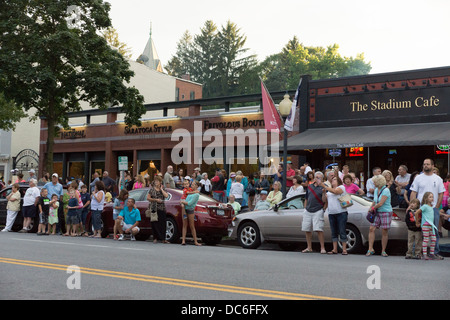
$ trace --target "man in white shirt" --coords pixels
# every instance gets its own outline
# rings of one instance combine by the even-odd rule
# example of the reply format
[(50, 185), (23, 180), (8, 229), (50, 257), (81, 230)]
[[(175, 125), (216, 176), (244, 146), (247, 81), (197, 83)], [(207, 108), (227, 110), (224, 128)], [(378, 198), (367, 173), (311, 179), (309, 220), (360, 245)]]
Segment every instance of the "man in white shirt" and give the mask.
[[(445, 190), (442, 178), (437, 175), (433, 173), (434, 161), (430, 159), (425, 159), (423, 163), (423, 173), (416, 176), (411, 186), (411, 193), (410, 200), (417, 198), (421, 202), (425, 192), (432, 192), (434, 197), (433, 203), (434, 215), (434, 224), (437, 226), (439, 223), (439, 208), (442, 202), (443, 196)], [(437, 232), (436, 237), (436, 244), (435, 255), (443, 259), (443, 258), (436, 254), (439, 252), (439, 235)]]
[(31, 220), (35, 218), (36, 212), (36, 207), (38, 199), (40, 196), (40, 190), (36, 187), (37, 183), (37, 179), (31, 179), (29, 182), (29, 187), (26, 192), (23, 199), (22, 214), (23, 212), (23, 228), (20, 232), (28, 232), (30, 228)]
[(403, 195), (405, 190), (405, 188), (408, 184), (411, 176), (412, 175), (407, 172), (408, 170), (408, 168), (404, 165), (400, 165), (398, 171), (399, 175), (395, 178), (395, 182), (394, 182), (397, 188), (397, 192), (399, 195)]
[(379, 167), (374, 167), (372, 171), (373, 173), (373, 174), (372, 178), (368, 179), (367, 182), (366, 187), (367, 191), (366, 193), (367, 197), (372, 198), (374, 197), (374, 194), (375, 186), (372, 180), (373, 177), (379, 175), (381, 175), (381, 168)]

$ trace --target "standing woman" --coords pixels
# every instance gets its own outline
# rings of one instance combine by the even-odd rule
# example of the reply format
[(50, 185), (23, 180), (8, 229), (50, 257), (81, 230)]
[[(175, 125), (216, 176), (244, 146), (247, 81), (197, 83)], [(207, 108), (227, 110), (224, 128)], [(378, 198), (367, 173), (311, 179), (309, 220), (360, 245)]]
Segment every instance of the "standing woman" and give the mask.
[(342, 255), (347, 255), (347, 248), (346, 250), (347, 243), (346, 226), (348, 215), (347, 209), (341, 207), (339, 199), (346, 191), (345, 187), (339, 177), (334, 177), (331, 181), (331, 187), (329, 187), (323, 183), (321, 185), (327, 192), (328, 210), (330, 227), (332, 235), (333, 249), (332, 251), (328, 252), (328, 254), (338, 254), (338, 240), (340, 240), (342, 244)]
[(166, 210), (164, 201), (168, 196), (167, 192), (163, 188), (163, 179), (159, 176), (155, 176), (153, 181), (153, 185), (148, 194), (147, 199), (150, 203), (149, 207), (153, 210), (157, 210), (158, 221), (151, 222), (152, 231), (154, 240), (152, 241), (156, 244), (159, 239), (163, 243), (169, 243), (166, 239)]
[(139, 174), (135, 177), (135, 184), (134, 182), (132, 190), (143, 188), (145, 187), (145, 180), (143, 176)]
[(17, 215), (20, 210), (20, 205), (21, 195), (19, 190), (20, 188), (18, 183), (14, 183), (12, 187), (12, 192), (5, 198), (8, 200), (7, 207), (7, 216), (6, 225), (4, 229), (1, 231), (5, 232), (8, 231), (12, 231), (13, 226)]
[(397, 193), (396, 186), (394, 182), (395, 180), (391, 171), (387, 170), (383, 170), (382, 174), (385, 178), (386, 182), (386, 187), (390, 190), (391, 194), (391, 206), (393, 207), (397, 207), (399, 204), (399, 199)]
[[(183, 218), (182, 235), (182, 245), (185, 245), (185, 242), (187, 230), (187, 226), (188, 222), (190, 227), (191, 233), (194, 239), (195, 246), (202, 246), (198, 242), (195, 227), (195, 219), (194, 221), (195, 215), (195, 208), (197, 203), (199, 199), (199, 193), (194, 193), (188, 194), (186, 199), (180, 201), (181, 205), (185, 207), (186, 215), (181, 218)], [(198, 186), (197, 181), (194, 180), (191, 185), (191, 187), (194, 191)]]
[(101, 217), (101, 213), (102, 213), (105, 201), (105, 187), (102, 181), (99, 180), (95, 182), (94, 192), (91, 197), (91, 214), (93, 223), (94, 233), (91, 237), (96, 238), (101, 238), (101, 226), (102, 222)]
[(377, 214), (373, 223), (371, 223), (369, 234), (369, 248), (365, 256), (369, 256), (374, 254), (373, 245), (375, 238), (375, 231), (378, 227), (382, 229), (382, 256), (387, 258), (386, 249), (388, 241), (388, 232), (390, 228), (391, 223), (393, 214), (391, 203), (391, 194), (390, 190), (386, 187), (386, 180), (383, 175), (373, 176), (372, 180), (375, 186), (374, 195), (374, 201), (371, 207), (376, 210)]

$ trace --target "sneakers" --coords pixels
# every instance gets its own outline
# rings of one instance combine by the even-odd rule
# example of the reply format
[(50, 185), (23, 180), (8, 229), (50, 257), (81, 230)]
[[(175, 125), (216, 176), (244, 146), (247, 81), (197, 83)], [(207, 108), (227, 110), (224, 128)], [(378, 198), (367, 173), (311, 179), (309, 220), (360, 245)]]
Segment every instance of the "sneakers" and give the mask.
[(123, 234), (121, 234), (118, 239), (118, 241), (122, 241), (126, 239), (125, 238)]
[(132, 241), (136, 241), (136, 240), (133, 234), (130, 235), (130, 240)]

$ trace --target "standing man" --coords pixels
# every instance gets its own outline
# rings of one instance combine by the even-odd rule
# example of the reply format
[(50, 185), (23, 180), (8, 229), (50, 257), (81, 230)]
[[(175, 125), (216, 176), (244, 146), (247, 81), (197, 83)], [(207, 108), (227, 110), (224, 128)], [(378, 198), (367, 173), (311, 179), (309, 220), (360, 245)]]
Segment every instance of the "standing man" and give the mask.
[(381, 168), (379, 167), (374, 167), (372, 171), (373, 173), (373, 174), (372, 178), (368, 179), (367, 182), (366, 187), (367, 191), (366, 193), (367, 197), (372, 199), (374, 198), (374, 194), (375, 186), (372, 180), (373, 177), (379, 175), (381, 175)]
[[(287, 189), (293, 186), (293, 179), (295, 175), (295, 171), (296, 170), (292, 169), (292, 163), (291, 161), (287, 161), (287, 165), (286, 178), (286, 192), (289, 190)], [(285, 196), (284, 194), (283, 196)]]
[(170, 164), (167, 168), (167, 170), (164, 176), (164, 182), (163, 180), (164, 185), (166, 188), (170, 188), (174, 189), (175, 187), (175, 182), (173, 178), (173, 168)]
[[(439, 209), (442, 202), (443, 196), (445, 190), (442, 178), (437, 175), (433, 173), (434, 161), (431, 159), (425, 159), (423, 163), (423, 173), (416, 176), (410, 189), (411, 191), (410, 201), (417, 198), (421, 202), (425, 192), (429, 192), (433, 193), (434, 199), (432, 204), (434, 212), (434, 225), (437, 226), (439, 225), (439, 218), (440, 216)], [(436, 239), (435, 256), (442, 261), (443, 257), (438, 254), (439, 250), (439, 235), (440, 234), (436, 233)]]
[(396, 190), (399, 198), (399, 203), (401, 204), (404, 200), (403, 193), (404, 195), (405, 188), (408, 184), (411, 176), (412, 175), (407, 172), (408, 168), (404, 165), (400, 165), (398, 169), (398, 171), (399, 175), (396, 177), (394, 182), (396, 186)]
[(25, 181), (29, 182), (31, 179), (35, 179), (37, 180), (36, 178), (35, 171), (34, 169), (30, 169), (29, 172), (29, 178)]
[(93, 192), (95, 187), (95, 183), (98, 181), (100, 181), (99, 174), (96, 170), (93, 175), (93, 180), (90, 184), (90, 190), (91, 194)]
[(36, 206), (38, 202), (40, 196), (40, 192), (37, 187), (37, 180), (32, 178), (29, 182), (29, 187), (26, 192), (23, 198), (23, 204), (22, 208), (23, 218), (23, 228), (20, 232), (28, 232), (30, 229), (31, 220), (35, 218), (36, 212)]
[(315, 181), (306, 188), (306, 192), (305, 209), (302, 222), (302, 229), (306, 234), (307, 248), (302, 251), (304, 253), (308, 253), (313, 252), (312, 247), (312, 232), (317, 232), (321, 248), (321, 254), (326, 254), (323, 231), (324, 225), (324, 212), (327, 206), (327, 200), (326, 193), (321, 186), (324, 175), (320, 172), (315, 172)]
[(48, 191), (47, 197), (48, 197), (51, 202), (51, 199), (53, 194), (57, 195), (59, 200), (58, 217), (58, 223), (56, 228), (58, 233), (60, 231), (63, 233), (67, 232), (66, 231), (65, 226), (64, 208), (63, 201), (63, 188), (61, 184), (59, 182), (59, 178), (57, 173), (53, 173), (52, 177), (52, 181), (45, 184), (43, 188), (47, 189)]
[(115, 187), (116, 183), (113, 179), (109, 177), (109, 175), (108, 171), (105, 170), (103, 173), (103, 178), (102, 180), (105, 186), (105, 190), (106, 192), (110, 192), (113, 197), (114, 199), (116, 195), (115, 191)]

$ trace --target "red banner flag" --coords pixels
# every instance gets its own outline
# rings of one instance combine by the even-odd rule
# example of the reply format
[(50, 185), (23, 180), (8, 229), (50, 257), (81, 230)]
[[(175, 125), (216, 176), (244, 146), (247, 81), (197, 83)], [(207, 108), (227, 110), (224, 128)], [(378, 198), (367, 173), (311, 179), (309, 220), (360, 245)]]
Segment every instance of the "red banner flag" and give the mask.
[(265, 129), (269, 132), (275, 131), (280, 133), (281, 127), (281, 118), (268, 91), (267, 90), (262, 80), (261, 81), (262, 100)]

